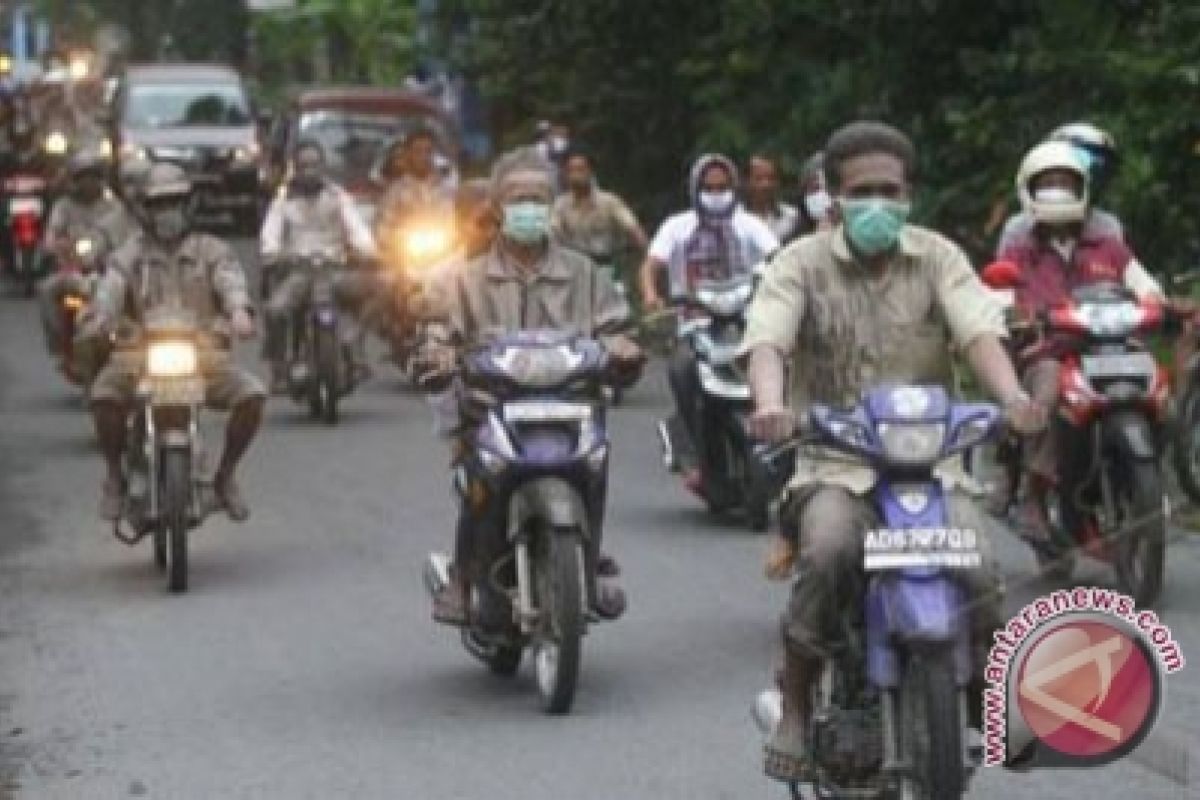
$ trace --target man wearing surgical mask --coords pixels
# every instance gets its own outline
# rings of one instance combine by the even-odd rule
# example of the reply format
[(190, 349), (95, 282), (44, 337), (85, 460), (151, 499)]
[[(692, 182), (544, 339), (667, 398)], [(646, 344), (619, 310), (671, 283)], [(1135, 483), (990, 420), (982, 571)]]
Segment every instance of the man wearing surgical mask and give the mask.
[[(422, 358), (425, 376), (452, 371), (458, 350), (502, 332), (542, 329), (571, 330), (600, 340), (614, 362), (635, 372), (644, 360), (638, 346), (623, 334), (630, 326), (630, 308), (609, 277), (595, 267), (588, 258), (553, 241), (550, 234), (553, 168), (534, 148), (521, 148), (500, 158), (492, 170), (491, 198), (500, 215), (500, 231), (488, 249), (452, 272), (444, 289), (443, 318), (428, 329), (428, 343)], [(449, 624), (464, 624), (467, 612), (463, 571), (477, 579), (476, 571), (488, 560), (474, 554), (476, 541), (493, 541), (494, 537), (474, 534), (479, 525), (502, 525), (504, 520), (489, 512), (476, 515), (464, 506), (460, 512), (450, 585), (434, 600), (434, 619)], [(597, 520), (591, 542), (600, 580), (591, 601), (595, 612), (603, 618), (616, 618), (624, 608), (624, 597), (610, 579), (618, 572), (614, 561), (600, 553), (601, 520)]]
[[(916, 155), (911, 141), (896, 129), (878, 122), (855, 122), (834, 133), (825, 149), (825, 170), (840, 213), (840, 226), (799, 239), (770, 261), (751, 307), (741, 347), (756, 408), (748, 423), (753, 437), (766, 442), (782, 442), (794, 435), (798, 409), (816, 403), (845, 408), (855, 405), (865, 390), (890, 383), (952, 386), (951, 352), (961, 352), (986, 391), (1002, 405), (1016, 428), (1032, 432), (1044, 425), (1044, 415), (1022, 388), (1000, 339), (1005, 335), (1000, 303), (980, 282), (960, 248), (938, 233), (908, 223)], [(784, 782), (810, 782), (815, 774), (809, 731), (814, 687), (830, 645), (830, 621), (848, 603), (859, 603), (863, 536), (875, 519), (874, 508), (865, 494), (874, 484), (874, 472), (823, 451), (807, 448), (797, 453), (797, 467), (780, 510), (783, 532), (772, 537), (766, 568), (769, 578), (783, 580), (800, 568), (782, 624), (784, 664), (777, 677), (783, 696), (783, 717), (766, 745), (765, 772)], [(981, 675), (992, 630), (1000, 624), (1001, 578), (985, 549), (985, 565), (964, 578), (973, 599), (971, 622), (977, 680)], [(978, 489), (960, 470), (945, 474), (953, 524), (985, 533), (988, 520), (968, 495)], [(790, 393), (785, 386), (788, 360), (792, 360)], [(971, 708), (980, 708), (978, 679)]]
[[(644, 312), (662, 311), (668, 300), (690, 296), (700, 280), (726, 280), (749, 273), (780, 246), (778, 240), (763, 221), (740, 206), (737, 201), (738, 174), (732, 160), (718, 154), (708, 154), (697, 159), (690, 172), (689, 193), (692, 209), (668, 217), (654, 236), (640, 274)], [(681, 473), (685, 485), (696, 494), (702, 491), (703, 477), (700, 472), (698, 454), (702, 410), (697, 401), (702, 394), (695, 354), (681, 343), (672, 355), (669, 367), (669, 379), (676, 406), (675, 424), (663, 423), (671, 440), (674, 462), (670, 466)], [(659, 277), (665, 273), (672, 298), (662, 298), (659, 289)]]

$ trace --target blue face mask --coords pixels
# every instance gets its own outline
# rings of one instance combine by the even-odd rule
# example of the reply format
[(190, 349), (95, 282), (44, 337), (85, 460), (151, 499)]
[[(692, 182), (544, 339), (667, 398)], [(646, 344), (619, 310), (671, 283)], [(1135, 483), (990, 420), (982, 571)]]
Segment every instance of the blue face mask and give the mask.
[(900, 233), (907, 221), (911, 208), (910, 203), (879, 198), (855, 199), (841, 198), (840, 203), (847, 238), (858, 252), (868, 257), (887, 252), (896, 246)]
[(550, 209), (548, 204), (534, 201), (523, 201), (507, 204), (503, 208), (503, 221), (502, 228), (504, 235), (516, 243), (526, 245), (536, 244), (547, 237), (549, 229)]

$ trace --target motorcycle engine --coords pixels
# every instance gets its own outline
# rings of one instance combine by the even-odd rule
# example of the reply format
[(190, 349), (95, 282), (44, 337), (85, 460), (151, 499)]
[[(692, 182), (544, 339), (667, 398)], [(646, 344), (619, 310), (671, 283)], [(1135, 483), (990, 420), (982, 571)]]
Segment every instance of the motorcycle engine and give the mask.
[(824, 771), (837, 783), (842, 784), (868, 779), (878, 775), (883, 759), (883, 745), (881, 711), (878, 703), (865, 708), (845, 709), (829, 705), (813, 718), (815, 759)]

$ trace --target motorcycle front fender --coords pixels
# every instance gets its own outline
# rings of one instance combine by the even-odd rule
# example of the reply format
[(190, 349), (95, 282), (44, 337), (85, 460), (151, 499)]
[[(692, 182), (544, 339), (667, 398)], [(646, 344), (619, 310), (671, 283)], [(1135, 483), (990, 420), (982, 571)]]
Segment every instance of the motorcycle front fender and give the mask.
[(540, 521), (552, 529), (577, 531), (587, 539), (588, 533), (588, 517), (586, 505), (579, 491), (561, 478), (543, 477), (522, 484), (516, 488), (509, 500), (509, 514), (508, 533), (511, 540), (532, 524)]
[(875, 686), (891, 688), (898, 686), (902, 673), (902, 663), (897, 650), (909, 644), (921, 646), (942, 643), (954, 646), (956, 678), (962, 686), (969, 680), (971, 667), (967, 600), (965, 590), (949, 575), (910, 575), (899, 572), (880, 575), (869, 582), (866, 606), (868, 676)]
[(1134, 410), (1122, 410), (1107, 416), (1102, 423), (1102, 433), (1105, 447), (1129, 458), (1142, 461), (1154, 461), (1159, 457), (1158, 439), (1154, 424), (1144, 413)]

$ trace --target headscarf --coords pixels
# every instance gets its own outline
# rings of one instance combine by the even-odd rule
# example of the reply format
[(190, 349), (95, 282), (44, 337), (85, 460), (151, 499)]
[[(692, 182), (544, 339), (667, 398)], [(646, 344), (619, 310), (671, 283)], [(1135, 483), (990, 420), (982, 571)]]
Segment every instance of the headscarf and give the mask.
[(738, 171), (732, 160), (720, 154), (705, 154), (695, 161), (689, 174), (689, 197), (698, 219), (698, 225), (684, 245), (687, 285), (692, 288), (698, 280), (726, 280), (745, 271), (750, 265), (744, 264), (744, 250), (733, 223), (737, 202), (733, 203), (726, 214), (715, 215), (705, 210), (699, 200), (704, 172), (711, 166), (720, 165), (726, 169), (730, 177), (730, 189), (736, 194), (739, 181)]

